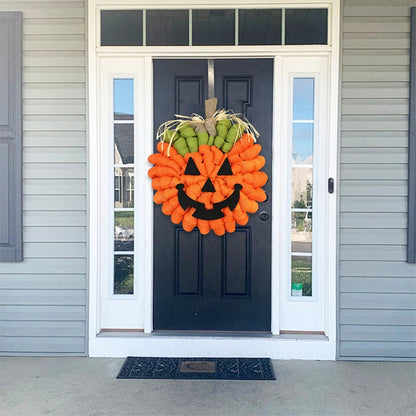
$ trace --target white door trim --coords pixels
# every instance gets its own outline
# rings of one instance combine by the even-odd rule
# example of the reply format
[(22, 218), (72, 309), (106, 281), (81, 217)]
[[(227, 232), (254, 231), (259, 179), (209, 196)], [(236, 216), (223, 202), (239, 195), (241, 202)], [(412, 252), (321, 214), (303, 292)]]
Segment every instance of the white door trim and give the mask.
[[(326, 248), (328, 242), (327, 233), (327, 217), (328, 203), (330, 196), (327, 191), (327, 180), (330, 176), (327, 166), (327, 156), (329, 139), (327, 115), (329, 110), (328, 99), (328, 57), (318, 56), (310, 57), (283, 57), (280, 77), (282, 85), (277, 98), (281, 100), (281, 123), (278, 135), (281, 139), (274, 155), (280, 159), (281, 169), (276, 173), (279, 179), (280, 188), (277, 202), (279, 206), (280, 215), (278, 221), (282, 226), (280, 232), (281, 251), (279, 272), (282, 277), (279, 281), (281, 288), (279, 307), (280, 311), (280, 319), (279, 323), (281, 330), (308, 331), (321, 331), (328, 332), (325, 316), (326, 295), (325, 290), (328, 278)], [(291, 227), (289, 222), (292, 191), (291, 171), (292, 167), (292, 122), (293, 82), (294, 78), (314, 78), (314, 118), (313, 173), (313, 203), (312, 282), (312, 296), (303, 296), (299, 297), (291, 296), (290, 280), (291, 276)]]
[[(279, 102), (276, 97), (279, 80), (278, 71), (281, 66), (280, 56), (327, 56), (330, 76), (328, 126), (330, 146), (328, 157), (328, 175), (337, 180), (337, 121), (338, 95), (339, 1), (319, 2), (296, 2), (297, 7), (329, 7), (329, 18), (331, 46), (276, 46), (256, 47), (254, 51), (249, 47), (142, 47), (104, 48), (96, 46), (99, 38), (97, 19), (100, 8), (94, 0), (89, 1), (89, 90), (88, 94), (89, 112), (89, 300), (89, 356), (123, 356), (140, 352), (144, 355), (168, 355), (175, 350), (186, 355), (198, 354), (211, 355), (218, 349), (222, 355), (239, 355), (256, 356), (260, 353), (275, 358), (335, 359), (336, 313), (336, 192), (329, 199), (328, 213), (329, 219), (326, 234), (328, 238), (328, 270), (329, 276), (326, 297), (325, 330), (328, 339), (292, 339), (279, 336), (279, 284), (278, 261), (274, 255), (272, 263), (272, 333), (277, 336), (264, 340), (256, 338), (231, 338), (211, 337), (202, 339), (189, 337), (155, 337), (147, 335), (140, 337), (107, 337), (100, 335), (100, 298), (99, 281), (102, 265), (103, 239), (100, 228), (102, 222), (100, 173), (102, 168), (99, 152), (100, 144), (99, 110), (100, 105), (99, 88), (100, 68), (98, 64), (100, 57), (143, 57), (145, 70), (144, 89), (144, 137), (153, 137), (152, 90), (152, 59), (158, 57), (169, 58), (266, 57), (275, 59), (273, 136), (275, 140), (278, 130), (280, 113)], [(153, 263), (153, 247), (152, 240), (153, 214), (152, 189), (148, 180), (148, 186), (143, 188), (143, 199), (145, 206), (144, 242), (143, 287), (143, 328), (146, 335), (152, 332), (153, 283), (152, 279)], [(279, 252), (281, 244), (279, 238), (281, 231), (277, 220), (272, 224), (272, 252)], [(144, 151), (148, 155), (153, 152), (152, 140), (146, 140)], [(283, 7), (281, 2), (264, 2), (263, 6)], [(273, 162), (273, 172), (279, 172), (279, 162), (276, 156)], [(275, 200), (272, 217), (279, 218), (278, 205)], [(273, 185), (274, 195), (278, 195), (277, 180)], [(238, 2), (229, 2), (228, 7), (235, 7)], [(133, 6), (138, 7), (144, 2), (136, 1)], [(209, 5), (220, 4), (215, 0)], [(246, 351), (249, 346), (255, 349)], [(107, 5), (111, 2), (100, 2)], [(131, 8), (134, 2), (129, 2)], [(117, 8), (123, 8), (117, 3)]]

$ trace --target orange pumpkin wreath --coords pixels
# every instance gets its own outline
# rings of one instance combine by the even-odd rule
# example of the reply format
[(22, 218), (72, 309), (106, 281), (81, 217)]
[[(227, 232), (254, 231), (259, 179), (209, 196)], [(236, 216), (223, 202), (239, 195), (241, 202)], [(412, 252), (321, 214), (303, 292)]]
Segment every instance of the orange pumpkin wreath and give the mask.
[[(255, 142), (254, 134), (258, 134), (252, 126), (243, 121), (234, 114), (223, 110), (204, 120), (199, 116), (193, 116), (190, 121), (179, 121), (175, 130), (162, 129), (161, 140), (157, 146), (158, 153), (152, 154), (148, 159), (154, 166), (147, 172), (152, 180), (152, 187), (157, 191), (154, 195), (154, 202), (162, 205), (162, 213), (170, 216), (173, 223), (182, 225), (184, 230), (192, 231), (196, 226), (202, 234), (208, 234), (211, 229), (218, 235), (235, 232), (235, 224), (246, 225), (249, 219), (247, 213), (255, 213), (258, 209), (258, 202), (266, 201), (267, 197), (262, 188), (268, 180), (267, 174), (259, 170), (265, 165), (265, 158), (260, 155), (261, 146)], [(214, 119), (215, 137), (212, 126), (200, 125)], [(220, 128), (227, 125), (227, 130)], [(171, 121), (165, 124), (172, 126)]]

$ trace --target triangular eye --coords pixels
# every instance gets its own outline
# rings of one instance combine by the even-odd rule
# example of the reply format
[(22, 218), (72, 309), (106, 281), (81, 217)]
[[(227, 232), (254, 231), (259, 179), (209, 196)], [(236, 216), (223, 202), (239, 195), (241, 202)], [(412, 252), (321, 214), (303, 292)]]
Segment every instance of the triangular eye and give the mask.
[(229, 161), (227, 157), (224, 161), (217, 174), (218, 175), (222, 176), (233, 175), (232, 169)]
[(187, 164), (184, 174), (187, 175), (192, 175), (196, 176), (201, 174), (200, 173), (192, 157), (190, 157)]

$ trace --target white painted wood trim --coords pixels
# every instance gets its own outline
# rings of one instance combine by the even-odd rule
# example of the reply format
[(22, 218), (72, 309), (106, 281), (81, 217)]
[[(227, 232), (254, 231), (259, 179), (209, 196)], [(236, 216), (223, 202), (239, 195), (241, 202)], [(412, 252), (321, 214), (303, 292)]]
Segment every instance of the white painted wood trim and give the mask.
[[(145, 225), (145, 252), (144, 276), (153, 276), (153, 211), (154, 207), (153, 198), (153, 192), (150, 179), (146, 171), (145, 175), (147, 187), (144, 192), (145, 203), (144, 210), (146, 218), (151, 218)], [(144, 129), (146, 138), (153, 137), (153, 70), (152, 57), (149, 56), (145, 58), (145, 95), (146, 99), (145, 104), (145, 120)], [(153, 278), (144, 278), (143, 292), (145, 297), (144, 302), (144, 332), (150, 334), (153, 329)], [(147, 155), (152, 154), (154, 141), (149, 139), (145, 144), (145, 150)]]
[(280, 8), (284, 7), (289, 8), (323, 8), (335, 3), (339, 3), (339, 0), (330, 0), (326, 1), (318, 0), (292, 0), (288, 1), (274, 0), (263, 0), (255, 3), (251, 0), (226, 0), (228, 1), (214, 0), (210, 1), (206, 0), (164, 0), (153, 2), (150, 0), (123, 0), (119, 2), (112, 0), (89, 0), (89, 5), (103, 6), (107, 9), (129, 9), (140, 8), (153, 9), (186, 8), (190, 8), (194, 9), (199, 8), (272, 8), (270, 7)]
[(98, 233), (99, 227), (98, 209), (100, 196), (99, 193), (99, 164), (98, 149), (97, 84), (96, 86), (98, 76), (97, 59), (95, 49), (95, 44), (97, 36), (96, 29), (96, 15), (95, 2), (90, 0), (88, 4), (88, 42), (87, 46), (88, 60), (88, 129), (88, 223), (88, 245), (89, 253), (88, 270), (89, 292), (88, 328), (89, 354), (94, 355), (93, 347), (90, 341), (95, 339), (96, 335), (99, 331), (99, 317), (100, 311), (98, 307), (99, 303), (98, 300), (99, 296), (98, 277), (100, 274), (100, 257)]
[[(273, 335), (278, 335), (280, 331), (280, 309), (279, 305), (280, 293), (280, 283), (279, 279), (280, 273), (280, 258), (272, 253), (281, 253), (281, 243), (280, 239), (281, 233), (281, 225), (280, 216), (281, 208), (278, 199), (273, 198), (272, 203), (272, 213), (271, 217), (272, 225), (272, 235), (271, 248), (272, 252), (271, 276), (271, 301), (272, 305), (271, 312), (271, 331)], [(272, 163), (272, 172), (280, 172), (281, 168), (281, 161), (278, 155), (280, 154), (280, 138), (281, 114), (282, 104), (278, 94), (280, 87), (280, 76), (282, 68), (282, 57), (274, 57), (274, 64), (273, 87), (273, 111), (272, 152), (273, 156)], [(272, 195), (279, 195), (281, 191), (281, 181), (273, 180), (272, 185)]]
[(339, 65), (340, 53), (340, 1), (335, 1), (331, 6), (329, 14), (331, 31), (329, 40), (333, 48), (328, 63), (329, 66), (328, 71), (330, 77), (329, 90), (329, 100), (328, 133), (329, 137), (328, 158), (327, 164), (329, 177), (334, 178), (335, 189), (333, 194), (328, 197), (328, 228), (326, 237), (328, 240), (328, 256), (327, 272), (330, 277), (327, 281), (326, 323), (325, 328), (326, 335), (331, 342), (336, 342), (337, 314), (338, 314), (337, 303), (337, 268), (338, 260), (337, 241), (338, 237), (337, 233), (338, 191), (339, 187), (338, 176), (338, 159), (339, 137), (338, 133), (339, 93), (339, 73), (340, 69)]
[(159, 57), (168, 59), (183, 58), (193, 58), (197, 59), (200, 57), (212, 58), (217, 57), (250, 57), (254, 58), (259, 57), (268, 57), (276, 55), (307, 56), (314, 56), (318, 53), (327, 54), (331, 52), (332, 48), (327, 45), (310, 45), (306, 47), (303, 45), (277, 46), (257, 45), (254, 50), (251, 46), (172, 46), (123, 46), (123, 51), (121, 52), (119, 47), (105, 46), (107, 47), (96, 47), (96, 53), (102, 56), (121, 56), (125, 57), (132, 56), (136, 57), (141, 56), (148, 56)]

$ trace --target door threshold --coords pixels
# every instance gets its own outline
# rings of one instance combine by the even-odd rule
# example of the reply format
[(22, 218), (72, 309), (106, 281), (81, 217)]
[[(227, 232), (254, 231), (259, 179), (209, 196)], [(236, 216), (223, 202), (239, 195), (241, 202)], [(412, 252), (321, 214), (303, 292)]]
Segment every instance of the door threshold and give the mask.
[(127, 330), (115, 329), (110, 331), (104, 330), (97, 334), (97, 338), (155, 338), (163, 339), (165, 338), (178, 339), (190, 337), (197, 338), (207, 338), (238, 339), (244, 338), (249, 339), (270, 339), (293, 340), (324, 340), (328, 341), (328, 337), (323, 333), (319, 332), (291, 331), (280, 332), (280, 334), (273, 335), (271, 332), (255, 331), (197, 331), (163, 330), (156, 330), (151, 333), (146, 333), (142, 330)]
[(325, 336), (325, 332), (323, 331), (311, 331), (285, 330), (280, 330), (280, 334), (283, 335), (320, 335)]
[(170, 337), (175, 336), (183, 336), (190, 337), (188, 336), (205, 337), (231, 337), (229, 338), (237, 337), (241, 338), (242, 337), (252, 338), (261, 337), (263, 338), (272, 337), (272, 333), (269, 331), (213, 331), (207, 330), (203, 331), (185, 330), (154, 330), (151, 335), (158, 336), (166, 336)]

